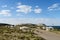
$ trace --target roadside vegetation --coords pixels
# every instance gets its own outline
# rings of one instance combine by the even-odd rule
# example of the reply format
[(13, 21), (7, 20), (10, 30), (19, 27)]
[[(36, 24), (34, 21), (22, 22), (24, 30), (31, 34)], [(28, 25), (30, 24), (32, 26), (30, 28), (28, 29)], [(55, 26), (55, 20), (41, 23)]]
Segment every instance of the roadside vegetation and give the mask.
[(60, 34), (60, 29), (58, 28), (54, 28), (54, 30), (50, 32), (53, 32), (57, 34)]
[(37, 25), (26, 25), (25, 26), (28, 26), (30, 28), (26, 29), (19, 29), (19, 27), (23, 26), (25, 25), (22, 25), (17, 25), (13, 28), (12, 26), (12, 28), (3, 26), (0, 26), (0, 40), (46, 40), (43, 38), (36, 35), (38, 34), (34, 33), (34, 29), (35, 30)]

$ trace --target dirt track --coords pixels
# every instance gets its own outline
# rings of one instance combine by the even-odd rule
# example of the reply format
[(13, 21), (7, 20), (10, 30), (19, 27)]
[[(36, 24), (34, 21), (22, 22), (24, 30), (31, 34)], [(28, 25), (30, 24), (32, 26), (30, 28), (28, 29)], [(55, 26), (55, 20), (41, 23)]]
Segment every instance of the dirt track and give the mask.
[(40, 36), (46, 39), (47, 40), (60, 40), (60, 35), (55, 33), (50, 32), (38, 29), (37, 28), (38, 31), (34, 33), (37, 33), (39, 37)]

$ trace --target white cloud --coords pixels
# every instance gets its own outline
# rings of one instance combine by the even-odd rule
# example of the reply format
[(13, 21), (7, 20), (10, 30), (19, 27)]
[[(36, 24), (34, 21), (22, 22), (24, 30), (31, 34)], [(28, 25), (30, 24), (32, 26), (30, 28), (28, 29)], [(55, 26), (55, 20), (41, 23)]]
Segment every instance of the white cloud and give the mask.
[(1, 14), (5, 16), (11, 16), (10, 10), (1, 10), (0, 13)]
[(34, 9), (34, 12), (37, 13), (41, 13), (42, 11), (42, 9), (38, 8)]
[(52, 24), (56, 25), (60, 25), (60, 21), (59, 23), (60, 19), (48, 18), (3, 18), (5, 19), (1, 18), (0, 19), (0, 23), (6, 23), (13, 24), (17, 24), (28, 23), (32, 23), (36, 24), (43, 23), (47, 25), (52, 25)]
[(56, 3), (48, 7), (48, 10), (52, 11), (53, 10), (60, 10), (60, 4)]
[(15, 11), (18, 11), (16, 12), (28, 13), (32, 11), (32, 7), (27, 5), (20, 5), (16, 7), (19, 9)]
[(27, 5), (22, 5), (22, 3), (18, 3), (17, 9), (18, 8), (16, 11), (20, 13), (25, 13), (26, 14), (32, 12), (37, 13), (41, 13), (42, 11), (41, 7), (40, 9), (39, 6), (34, 6), (34, 7)]
[(2, 8), (6, 8), (8, 6), (6, 5), (2, 5)]

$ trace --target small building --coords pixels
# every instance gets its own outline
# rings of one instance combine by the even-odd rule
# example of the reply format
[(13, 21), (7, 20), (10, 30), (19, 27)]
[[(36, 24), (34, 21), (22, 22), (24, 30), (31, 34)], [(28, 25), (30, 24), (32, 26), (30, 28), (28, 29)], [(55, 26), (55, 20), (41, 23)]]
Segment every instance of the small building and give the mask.
[(27, 29), (29, 28), (25, 26), (21, 26), (23, 27), (20, 27), (20, 29)]
[(46, 27), (42, 27), (43, 30), (46, 30)]
[(48, 27), (42, 27), (42, 29), (47, 31), (54, 30), (54, 28), (49, 26), (50, 27), (46, 26)]
[(46, 31), (50, 31), (55, 29), (52, 27), (46, 27)]

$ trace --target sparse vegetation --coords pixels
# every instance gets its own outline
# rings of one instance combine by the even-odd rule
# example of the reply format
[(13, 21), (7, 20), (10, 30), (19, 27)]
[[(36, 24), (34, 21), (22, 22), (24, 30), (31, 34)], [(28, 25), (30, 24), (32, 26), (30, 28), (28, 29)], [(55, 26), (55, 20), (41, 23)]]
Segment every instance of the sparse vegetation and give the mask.
[(44, 38), (36, 36), (38, 35), (34, 33), (35, 28), (31, 27), (29, 29), (19, 30), (17, 29), (19, 28), (16, 28), (17, 27), (19, 26), (17, 26), (14, 28), (12, 29), (11, 29), (7, 27), (0, 27), (0, 40), (46, 40)]
[(58, 29), (59, 28), (54, 28), (54, 30), (50, 32), (53, 32), (57, 34), (60, 34), (60, 28)]

